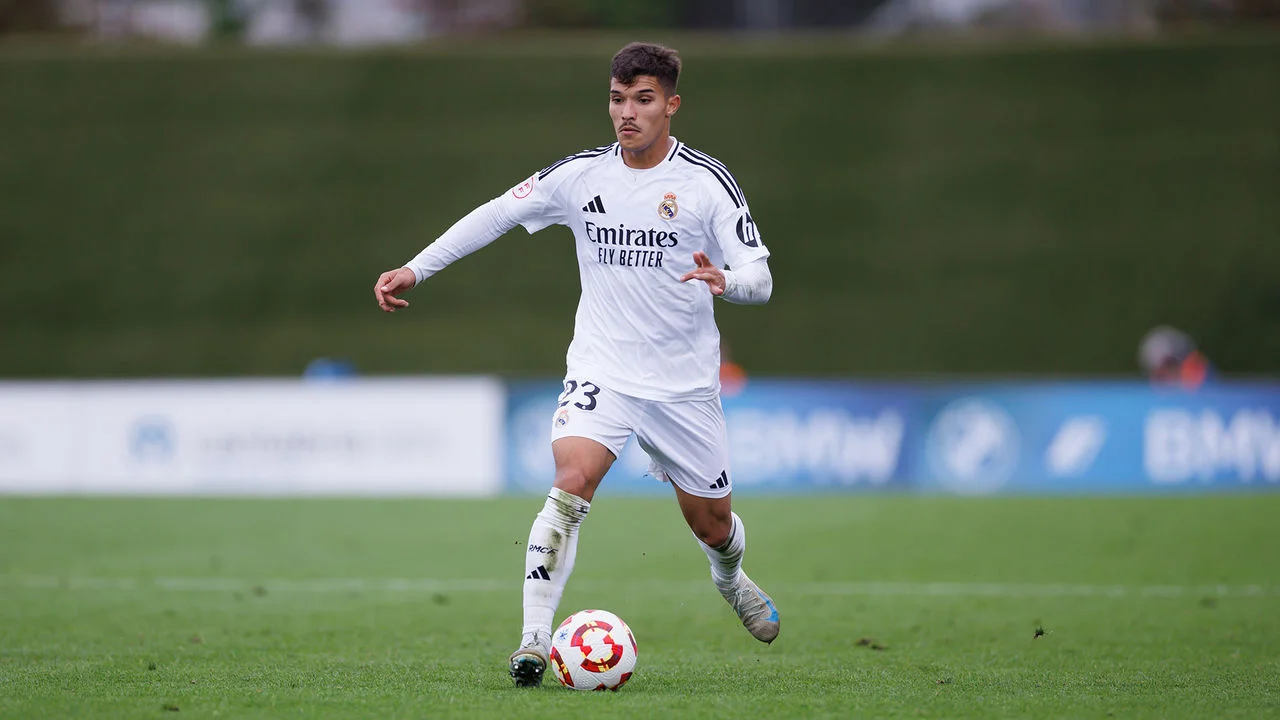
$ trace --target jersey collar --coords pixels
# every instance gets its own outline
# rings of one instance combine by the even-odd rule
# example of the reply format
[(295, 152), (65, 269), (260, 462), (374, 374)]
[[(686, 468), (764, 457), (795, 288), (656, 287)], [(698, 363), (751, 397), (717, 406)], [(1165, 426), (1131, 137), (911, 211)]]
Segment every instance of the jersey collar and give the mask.
[(674, 135), (669, 136), (671, 142), (669, 151), (662, 162), (653, 167), (642, 170), (637, 170), (626, 165), (621, 156), (621, 147), (620, 143), (614, 143), (614, 155), (618, 161), (618, 165), (627, 170), (642, 173), (656, 171), (664, 167), (664, 164), (672, 161), (676, 156), (683, 145)]

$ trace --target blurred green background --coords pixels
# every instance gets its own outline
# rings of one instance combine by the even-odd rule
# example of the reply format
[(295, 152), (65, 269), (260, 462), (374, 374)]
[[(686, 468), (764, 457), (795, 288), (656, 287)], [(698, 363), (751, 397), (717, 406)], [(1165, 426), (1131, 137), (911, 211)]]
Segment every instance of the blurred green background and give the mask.
[[(828, 39), (722, 40), (654, 34), (682, 51), (686, 65), (674, 134), (727, 163), (743, 187), (773, 256), (774, 297), (765, 307), (719, 306), (720, 325), (736, 359), (754, 374), (882, 377), (929, 374), (1137, 375), (1135, 351), (1143, 331), (1162, 322), (1187, 329), (1227, 375), (1280, 373), (1280, 43), (1266, 35), (1123, 42), (854, 46)], [(352, 52), (158, 48), (51, 50), (41, 45), (0, 45), (0, 377), (89, 377), (297, 375), (313, 357), (348, 357), (362, 373), (494, 373), (555, 376), (562, 372), (578, 290), (571, 235), (559, 226), (530, 237), (521, 228), (412, 291), (409, 312), (379, 313), (370, 291), (378, 273), (408, 260), (461, 215), (567, 153), (613, 141), (605, 105), (609, 56), (630, 37), (595, 36), (443, 43), (408, 49)]]

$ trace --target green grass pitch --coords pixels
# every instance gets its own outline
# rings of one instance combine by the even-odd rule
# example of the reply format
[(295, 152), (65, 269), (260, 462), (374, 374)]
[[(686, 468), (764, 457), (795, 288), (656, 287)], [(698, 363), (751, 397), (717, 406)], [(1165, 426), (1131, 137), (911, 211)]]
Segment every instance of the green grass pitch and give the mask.
[(736, 505), (748, 528), (747, 570), (774, 595), (782, 615), (782, 634), (771, 647), (756, 642), (742, 629), (708, 580), (706, 562), (670, 499), (612, 498), (605, 488), (584, 527), (576, 571), (558, 615), (590, 606), (615, 611), (630, 623), (639, 644), (638, 674), (619, 693), (576, 693), (549, 682), (538, 690), (513, 689), (503, 666), (519, 634), (523, 542), (541, 499), (425, 500), (0, 499), (0, 718), (162, 718), (909, 717), (1030, 717), (1203, 718), (1280, 717), (1280, 494), (1107, 499), (858, 497), (742, 499)]

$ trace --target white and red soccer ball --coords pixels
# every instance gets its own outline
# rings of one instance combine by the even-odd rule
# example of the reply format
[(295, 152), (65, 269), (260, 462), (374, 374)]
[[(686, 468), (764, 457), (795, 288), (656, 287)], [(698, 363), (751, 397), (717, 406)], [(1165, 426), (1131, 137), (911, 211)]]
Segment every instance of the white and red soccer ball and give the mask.
[(553, 635), (550, 656), (550, 668), (562, 685), (577, 690), (619, 690), (633, 674), (637, 659), (636, 643), (630, 628), (616, 615), (608, 611), (590, 609), (573, 613), (564, 620)]

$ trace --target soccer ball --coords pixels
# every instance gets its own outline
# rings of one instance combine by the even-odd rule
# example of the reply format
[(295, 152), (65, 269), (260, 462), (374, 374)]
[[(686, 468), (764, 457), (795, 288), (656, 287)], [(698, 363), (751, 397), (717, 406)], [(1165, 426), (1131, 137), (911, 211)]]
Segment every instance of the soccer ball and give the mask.
[(551, 667), (562, 685), (577, 690), (617, 690), (631, 678), (637, 661), (637, 650), (634, 636), (626, 623), (613, 613), (602, 610), (589, 609), (570, 614), (553, 634), (550, 656)]

